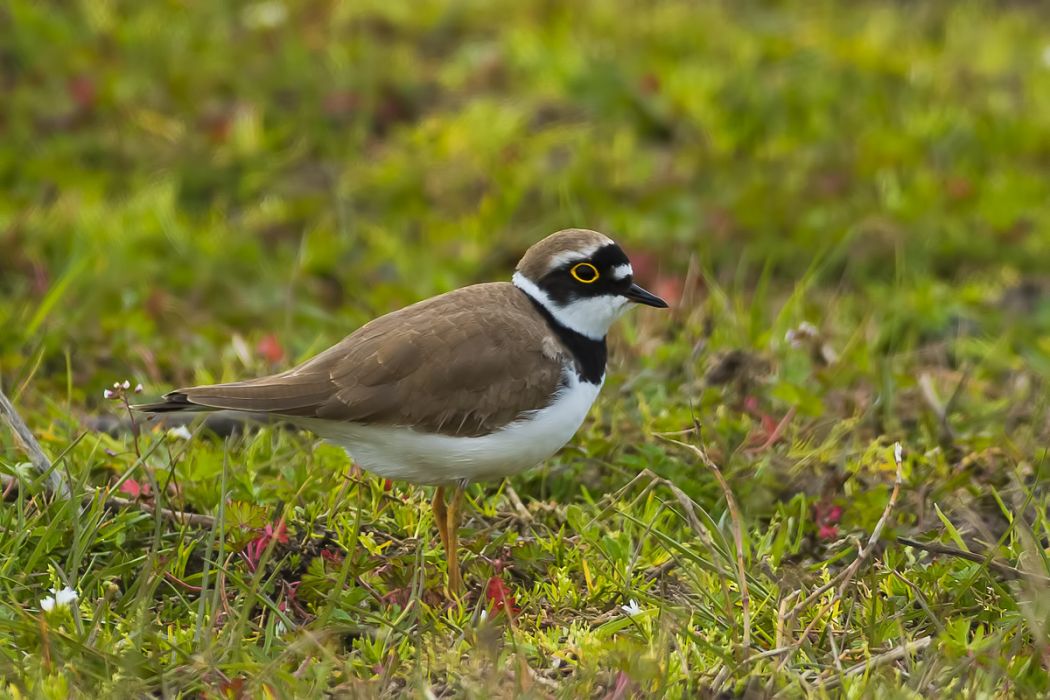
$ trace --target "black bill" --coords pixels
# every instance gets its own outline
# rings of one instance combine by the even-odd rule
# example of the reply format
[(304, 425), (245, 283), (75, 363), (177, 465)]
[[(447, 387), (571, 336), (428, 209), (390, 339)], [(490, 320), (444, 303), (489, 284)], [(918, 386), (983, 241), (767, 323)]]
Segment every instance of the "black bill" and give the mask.
[(668, 308), (668, 303), (659, 297), (653, 294), (636, 284), (632, 284), (630, 288), (624, 295), (627, 298), (636, 303), (642, 304), (659, 308)]

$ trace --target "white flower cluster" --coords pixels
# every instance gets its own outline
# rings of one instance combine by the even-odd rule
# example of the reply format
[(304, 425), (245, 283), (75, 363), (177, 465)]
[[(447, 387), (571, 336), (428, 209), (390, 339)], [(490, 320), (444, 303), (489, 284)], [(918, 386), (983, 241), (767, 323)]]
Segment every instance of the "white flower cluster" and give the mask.
[[(126, 379), (122, 382), (115, 382), (112, 387), (104, 390), (103, 395), (105, 399), (119, 399), (126, 395), (131, 388), (131, 382)], [(144, 388), (142, 383), (135, 384), (134, 393), (139, 394), (143, 392)]]
[(789, 329), (785, 335), (785, 340), (787, 344), (796, 349), (804, 346), (807, 341), (817, 338), (819, 335), (819, 330), (812, 324), (808, 322), (802, 322), (797, 328)]

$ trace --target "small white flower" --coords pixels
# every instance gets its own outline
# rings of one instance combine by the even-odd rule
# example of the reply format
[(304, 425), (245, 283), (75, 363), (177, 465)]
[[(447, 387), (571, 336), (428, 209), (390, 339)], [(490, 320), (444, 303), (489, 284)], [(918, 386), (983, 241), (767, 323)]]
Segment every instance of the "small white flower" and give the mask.
[(121, 386), (120, 382), (114, 382), (113, 387), (111, 387), (115, 390), (119, 390), (121, 387)]
[(797, 328), (789, 329), (785, 334), (785, 340), (792, 348), (802, 348), (806, 341), (819, 337), (819, 331), (813, 324), (807, 321), (802, 321)]
[(76, 601), (79, 597), (77, 592), (73, 589), (67, 586), (60, 590), (51, 589), (51, 591), (54, 595), (55, 599), (55, 603), (59, 606), (66, 606)]
[(50, 612), (57, 608), (67, 607), (78, 599), (79, 596), (75, 590), (67, 586), (59, 590), (52, 588), (50, 589), (51, 595), (40, 600), (40, 609), (45, 612)]
[(192, 434), (188, 428), (184, 425), (168, 430), (168, 435), (171, 437), (184, 440), (189, 440), (192, 438)]
[(628, 605), (622, 605), (621, 608), (628, 616), (634, 616), (639, 614), (643, 611), (639, 606), (636, 600), (630, 599)]
[(124, 380), (124, 381), (121, 385), (121, 387), (125, 390), (126, 390), (130, 389), (131, 385), (129, 380)]
[(896, 442), (894, 446), (894, 458), (896, 463), (899, 464), (902, 462), (902, 446), (900, 442)]
[(110, 389), (106, 389), (103, 393), (105, 399), (111, 399), (114, 397), (114, 393)]
[(139, 383), (135, 385), (134, 391), (137, 395), (138, 394), (142, 393), (144, 390), (143, 384)]

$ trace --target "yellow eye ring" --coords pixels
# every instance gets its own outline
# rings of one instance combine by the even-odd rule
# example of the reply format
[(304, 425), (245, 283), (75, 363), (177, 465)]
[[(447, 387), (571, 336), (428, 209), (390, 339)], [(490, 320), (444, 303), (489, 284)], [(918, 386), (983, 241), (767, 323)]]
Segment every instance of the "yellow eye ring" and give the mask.
[(582, 262), (577, 264), (570, 269), (570, 273), (574, 279), (581, 283), (588, 284), (594, 283), (598, 280), (600, 275), (598, 269), (590, 263)]

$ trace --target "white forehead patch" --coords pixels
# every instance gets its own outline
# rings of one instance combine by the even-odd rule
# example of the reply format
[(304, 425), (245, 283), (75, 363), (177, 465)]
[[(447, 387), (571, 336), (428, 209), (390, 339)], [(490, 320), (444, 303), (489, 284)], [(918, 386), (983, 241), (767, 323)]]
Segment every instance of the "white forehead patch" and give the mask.
[(615, 280), (622, 280), (633, 276), (633, 267), (628, 263), (617, 266), (612, 269), (612, 275)]
[(571, 262), (589, 259), (600, 249), (609, 244), (605, 242), (600, 242), (586, 248), (562, 251), (551, 257), (549, 264), (548, 270), (554, 270), (566, 264)]

